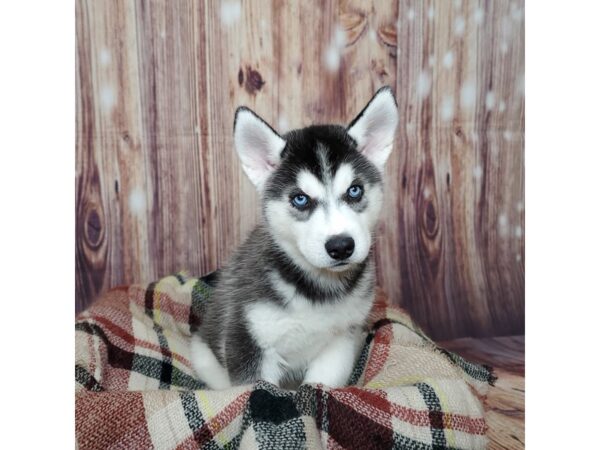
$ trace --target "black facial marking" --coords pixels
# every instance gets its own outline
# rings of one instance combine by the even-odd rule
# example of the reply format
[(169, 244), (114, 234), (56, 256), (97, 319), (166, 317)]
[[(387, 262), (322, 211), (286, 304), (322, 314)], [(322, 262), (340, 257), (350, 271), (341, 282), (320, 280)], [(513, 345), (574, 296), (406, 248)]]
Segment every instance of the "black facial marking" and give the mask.
[(350, 294), (362, 278), (365, 273), (365, 269), (369, 261), (370, 255), (362, 262), (355, 267), (340, 275), (339, 282), (329, 287), (324, 287), (314, 281), (314, 277), (308, 274), (294, 263), (288, 255), (273, 242), (269, 247), (269, 259), (272, 269), (278, 272), (283, 280), (293, 285), (300, 294), (312, 301), (316, 303), (321, 303), (333, 301)]
[(299, 210), (295, 208), (291, 208), (290, 213), (297, 221), (302, 222), (308, 221), (312, 215), (316, 208), (316, 204), (312, 207), (304, 210)]
[[(282, 136), (287, 143), (281, 154), (282, 162), (269, 179), (265, 188), (265, 199), (280, 199), (282, 194), (288, 192), (295, 184), (298, 173), (303, 170), (307, 170), (323, 183), (329, 174), (333, 177), (342, 164), (350, 164), (355, 172), (367, 183), (374, 184), (381, 182), (381, 175), (376, 167), (364, 156), (357, 149), (356, 143), (348, 134), (343, 126), (335, 125), (317, 125), (292, 131)], [(330, 174), (324, 173), (320, 152), (324, 155)]]
[(355, 202), (349, 203), (348, 204), (355, 212), (359, 213), (364, 211), (368, 206), (368, 200), (364, 199), (359, 202)]

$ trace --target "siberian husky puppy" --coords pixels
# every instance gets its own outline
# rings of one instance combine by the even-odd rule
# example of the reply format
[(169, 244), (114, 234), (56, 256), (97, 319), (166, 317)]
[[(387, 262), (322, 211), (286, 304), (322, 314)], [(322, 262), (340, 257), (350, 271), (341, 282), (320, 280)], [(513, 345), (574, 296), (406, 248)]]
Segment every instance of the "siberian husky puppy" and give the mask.
[(347, 383), (364, 337), (363, 328), (374, 299), (374, 264), (371, 257), (372, 237), (382, 204), (382, 174), (385, 163), (392, 150), (398, 118), (397, 105), (391, 88), (380, 88), (363, 110), (347, 127), (336, 125), (314, 125), (281, 135), (250, 109), (241, 107), (236, 111), (234, 125), (235, 147), (245, 173), (257, 188), (262, 199), (262, 219), (218, 276), (217, 284), (202, 313), (202, 322), (191, 342), (192, 363), (198, 377), (213, 389), (222, 389), (262, 379), (279, 386), (292, 380), (338, 387)]

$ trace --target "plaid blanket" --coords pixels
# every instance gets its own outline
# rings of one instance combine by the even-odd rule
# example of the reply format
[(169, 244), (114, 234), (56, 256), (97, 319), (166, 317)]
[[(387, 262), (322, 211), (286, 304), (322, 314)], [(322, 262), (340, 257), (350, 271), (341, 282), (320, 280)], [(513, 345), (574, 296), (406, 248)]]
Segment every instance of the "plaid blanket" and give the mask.
[(218, 391), (205, 390), (203, 384), (195, 378), (189, 359), (189, 338), (201, 320), (202, 303), (211, 292), (212, 277), (190, 278), (176, 274), (149, 285), (115, 288), (76, 318), (76, 440), (79, 449), (133, 448), (204, 448), (211, 449), (250, 448), (268, 449), (333, 448), (375, 449), (384, 448), (420, 449), (486, 448), (484, 412), (480, 400), (495, 379), (490, 368), (470, 363), (458, 356), (439, 348), (417, 328), (408, 315), (398, 308), (386, 306), (384, 296), (379, 292), (370, 319), (370, 331), (352, 374), (349, 387), (333, 389), (320, 385), (303, 385), (296, 391), (287, 391), (265, 382)]

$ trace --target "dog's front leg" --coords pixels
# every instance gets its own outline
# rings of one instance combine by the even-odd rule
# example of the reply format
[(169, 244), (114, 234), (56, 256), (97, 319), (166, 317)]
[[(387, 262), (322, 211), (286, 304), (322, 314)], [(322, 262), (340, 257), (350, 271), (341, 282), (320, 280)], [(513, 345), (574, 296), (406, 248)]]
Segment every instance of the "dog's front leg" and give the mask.
[(359, 344), (360, 333), (356, 332), (336, 336), (316, 357), (309, 365), (304, 379), (304, 383), (321, 383), (330, 387), (340, 387), (345, 386), (349, 378), (355, 362)]
[(283, 374), (282, 367), (282, 360), (275, 349), (263, 350), (260, 367), (260, 378), (263, 380), (273, 384), (279, 386)]

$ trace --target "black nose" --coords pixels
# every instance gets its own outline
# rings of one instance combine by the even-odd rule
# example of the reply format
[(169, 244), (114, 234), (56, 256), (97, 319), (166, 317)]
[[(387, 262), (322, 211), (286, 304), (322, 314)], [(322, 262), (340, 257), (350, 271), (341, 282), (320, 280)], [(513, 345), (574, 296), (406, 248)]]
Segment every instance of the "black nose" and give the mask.
[(325, 244), (326, 251), (332, 258), (338, 260), (345, 259), (352, 255), (355, 245), (354, 241), (351, 237), (343, 235), (337, 235), (331, 237)]

